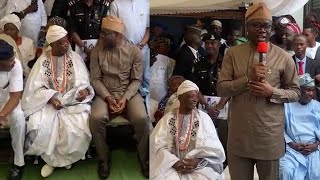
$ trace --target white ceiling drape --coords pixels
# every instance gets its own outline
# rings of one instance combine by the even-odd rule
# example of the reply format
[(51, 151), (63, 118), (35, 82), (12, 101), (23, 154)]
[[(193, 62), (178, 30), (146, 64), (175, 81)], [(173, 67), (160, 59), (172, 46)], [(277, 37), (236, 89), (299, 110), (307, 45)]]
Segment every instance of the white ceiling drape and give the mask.
[(288, 14), (291, 14), (302, 8), (309, 0), (150, 0), (150, 10), (152, 15), (159, 14), (170, 14), (193, 13), (207, 12), (211, 11), (230, 9), (237, 9), (244, 6), (244, 2), (249, 3), (255, 1), (261, 1), (265, 2), (272, 12), (272, 15), (276, 16)]

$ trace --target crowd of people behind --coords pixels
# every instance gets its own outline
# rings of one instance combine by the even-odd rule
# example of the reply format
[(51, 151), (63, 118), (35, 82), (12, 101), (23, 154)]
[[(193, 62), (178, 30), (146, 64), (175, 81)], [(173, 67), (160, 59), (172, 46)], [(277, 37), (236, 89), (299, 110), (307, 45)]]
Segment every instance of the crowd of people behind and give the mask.
[[(83, 158), (92, 140), (95, 146), (98, 158), (98, 174), (101, 179), (107, 179), (110, 173), (110, 150), (107, 143), (107, 122), (121, 115), (131, 122), (134, 128), (140, 165), (144, 176), (149, 177), (149, 152), (151, 179), (222, 179), (224, 167), (229, 166), (231, 178), (239, 180), (253, 179), (253, 167), (256, 165), (260, 179), (273, 180), (279, 178), (283, 180), (320, 179), (319, 166), (320, 122), (319, 105), (320, 91), (318, 87), (320, 83), (320, 52), (318, 39), (320, 24), (313, 13), (307, 16), (302, 30), (290, 15), (272, 18), (270, 11), (263, 3), (254, 4), (246, 11), (245, 18), (246, 33), (235, 27), (224, 32), (226, 36), (222, 37), (223, 24), (218, 20), (213, 20), (207, 28), (202, 18), (187, 27), (179, 43), (174, 42), (174, 38), (165, 30), (164, 25), (159, 25), (149, 28), (149, 1), (113, 0), (45, 0), (9, 0), (0, 2), (0, 125), (9, 124), (14, 154), (14, 162), (8, 178), (20, 180), (24, 163), (24, 155), (39, 155), (46, 163), (41, 170), (42, 177), (49, 177), (57, 167), (71, 168), (72, 164)], [(260, 62), (257, 46), (261, 42), (268, 42), (266, 61)], [(179, 44), (177, 49), (174, 44)]]

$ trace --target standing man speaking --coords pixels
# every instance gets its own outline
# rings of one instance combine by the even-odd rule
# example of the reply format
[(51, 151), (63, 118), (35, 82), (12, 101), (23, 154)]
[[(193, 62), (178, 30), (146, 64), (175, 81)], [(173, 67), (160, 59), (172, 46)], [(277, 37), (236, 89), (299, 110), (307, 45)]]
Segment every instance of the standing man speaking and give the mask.
[[(219, 97), (231, 97), (230, 109), (231, 113), (229, 121), (228, 158), (230, 172), (232, 180), (253, 180), (254, 165), (256, 165), (260, 180), (275, 180), (278, 178), (279, 166), (279, 159), (283, 156), (285, 151), (284, 132), (284, 103), (298, 101), (300, 93), (297, 74), (294, 62), (290, 56), (284, 51), (278, 47), (268, 42), (270, 36), (272, 25), (272, 18), (271, 13), (264, 3), (258, 3), (249, 7), (245, 15), (247, 31), (249, 42), (231, 48), (227, 51), (223, 61), (222, 68), (219, 78), (217, 88)], [(268, 48), (266, 55), (266, 63), (259, 62), (259, 54), (257, 51), (257, 46), (259, 42), (267, 42)]]

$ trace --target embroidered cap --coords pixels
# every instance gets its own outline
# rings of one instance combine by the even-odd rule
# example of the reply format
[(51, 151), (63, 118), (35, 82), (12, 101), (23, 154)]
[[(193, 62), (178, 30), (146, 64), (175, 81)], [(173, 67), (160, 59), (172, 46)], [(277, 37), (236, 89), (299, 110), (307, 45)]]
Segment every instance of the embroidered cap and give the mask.
[(124, 25), (122, 20), (119, 18), (115, 16), (107, 16), (102, 19), (102, 28), (108, 29), (119, 33), (123, 34), (124, 29)]
[(255, 3), (247, 9), (245, 16), (245, 18), (246, 22), (247, 22), (253, 19), (260, 19), (258, 18), (268, 19), (272, 21), (272, 17), (271, 12), (268, 8), (265, 3), (261, 2), (259, 3)]
[(300, 76), (299, 77), (299, 81), (300, 87), (313, 87), (315, 86), (314, 79), (311, 78), (310, 74), (306, 73)]

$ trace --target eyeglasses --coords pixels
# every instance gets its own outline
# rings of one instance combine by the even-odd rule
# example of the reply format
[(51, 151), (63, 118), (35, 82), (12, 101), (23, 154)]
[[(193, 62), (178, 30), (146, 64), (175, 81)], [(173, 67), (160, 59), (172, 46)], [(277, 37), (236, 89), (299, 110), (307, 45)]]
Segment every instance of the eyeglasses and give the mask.
[(100, 35), (104, 37), (105, 37), (114, 33), (115, 32), (112, 32), (100, 31)]
[(253, 29), (257, 31), (263, 28), (263, 29), (267, 30), (271, 30), (272, 26), (273, 25), (269, 23), (265, 23), (251, 22), (253, 23), (249, 23), (249, 24)]

